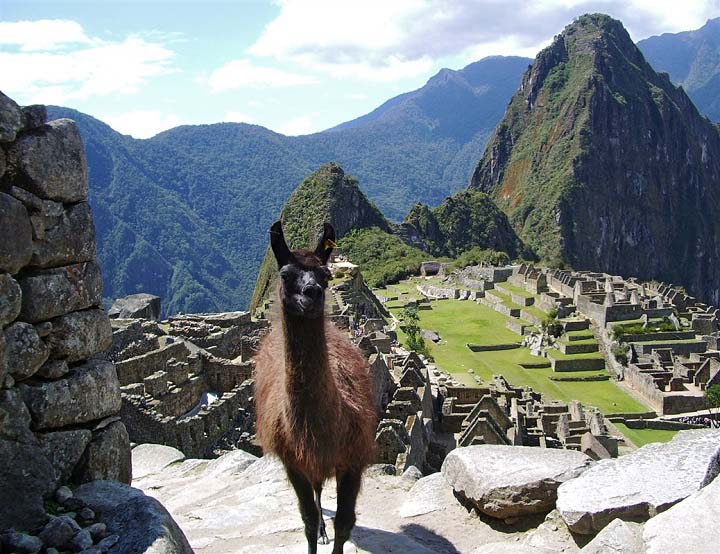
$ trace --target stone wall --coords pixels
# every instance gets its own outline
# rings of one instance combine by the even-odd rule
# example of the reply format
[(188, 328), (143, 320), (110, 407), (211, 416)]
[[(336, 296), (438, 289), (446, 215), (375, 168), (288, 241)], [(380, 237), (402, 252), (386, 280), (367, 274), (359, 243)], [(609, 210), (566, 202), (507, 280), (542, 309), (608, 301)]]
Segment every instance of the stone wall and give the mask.
[(0, 92), (0, 468), (0, 531), (10, 527), (29, 529), (46, 521), (44, 502), (62, 484), (107, 479), (130, 483), (131, 477), (129, 436), (118, 416), (121, 404), (120, 388), (113, 363), (94, 357), (111, 343), (111, 324), (101, 306), (102, 278), (96, 259), (96, 240), (91, 211), (87, 202), (88, 182), (85, 158), (76, 123), (65, 118), (45, 124), (46, 111), (43, 106), (20, 107)]

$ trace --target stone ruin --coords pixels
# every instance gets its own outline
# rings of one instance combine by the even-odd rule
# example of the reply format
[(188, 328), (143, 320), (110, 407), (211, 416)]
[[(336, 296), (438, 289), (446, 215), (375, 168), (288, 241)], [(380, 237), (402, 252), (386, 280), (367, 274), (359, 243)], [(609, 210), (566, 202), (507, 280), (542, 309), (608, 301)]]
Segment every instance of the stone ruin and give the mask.
[(618, 457), (618, 439), (611, 435), (602, 415), (598, 410), (584, 408), (578, 400), (569, 402), (549, 401), (528, 387), (513, 387), (501, 376), (496, 375), (491, 383), (484, 387), (444, 386), (440, 388), (440, 398), (442, 409), (440, 424), (442, 431), (453, 434), (458, 447), (482, 444), (530, 446), (549, 448), (562, 448), (580, 451), (595, 459)]
[(247, 311), (230, 313), (178, 315), (160, 323), (146, 319), (112, 319), (113, 343), (105, 354), (116, 366), (122, 397), (121, 415), (133, 442), (162, 444), (176, 448), (190, 458), (216, 457), (220, 451), (241, 448), (260, 454), (259, 448), (253, 444), (254, 433), (253, 364), (251, 358), (261, 334), (267, 328), (267, 320), (253, 321)]
[[(96, 241), (91, 211), (87, 202), (88, 180), (84, 153), (76, 123), (65, 118), (47, 123), (45, 106), (20, 107), (0, 92), (0, 467), (0, 534), (9, 528), (31, 530), (47, 522), (45, 502), (67, 483), (79, 484), (97, 480), (131, 481), (130, 441), (120, 416), (121, 402), (120, 387), (113, 364), (97, 355), (111, 343), (111, 324), (101, 305), (102, 279), (96, 260)], [(36, 537), (8, 533), (0, 540), (9, 551), (38, 551), (44, 542)], [(94, 539), (84, 530), (80, 546), (91, 547)], [(81, 513), (90, 521), (93, 512)]]

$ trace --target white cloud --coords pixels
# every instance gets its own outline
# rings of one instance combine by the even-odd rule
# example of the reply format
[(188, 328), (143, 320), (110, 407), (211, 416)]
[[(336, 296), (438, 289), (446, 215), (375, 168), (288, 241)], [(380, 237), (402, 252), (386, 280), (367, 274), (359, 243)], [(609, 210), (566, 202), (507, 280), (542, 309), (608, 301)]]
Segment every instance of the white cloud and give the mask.
[(314, 116), (310, 115), (300, 116), (289, 120), (274, 130), (279, 133), (290, 136), (306, 135), (320, 130), (314, 122)]
[[(11, 95), (21, 103), (63, 104), (70, 100), (121, 93), (136, 93), (150, 78), (174, 72), (172, 65), (174, 52), (162, 44), (148, 41), (138, 36), (130, 36), (121, 41), (107, 41), (87, 37), (78, 23), (62, 20), (41, 20), (33, 22), (0, 23), (0, 41), (15, 47), (13, 52), (8, 46), (0, 53), (0, 73), (4, 92)], [(23, 36), (25, 30), (41, 31), (45, 28), (56, 29), (55, 33), (50, 35), (44, 40)], [(3, 29), (11, 32), (3, 36)]]
[(182, 124), (181, 118), (174, 114), (165, 114), (159, 111), (147, 110), (134, 110), (114, 115), (106, 116), (100, 118), (118, 132), (129, 135), (139, 139), (149, 138), (161, 132)]
[(275, 68), (258, 66), (247, 59), (238, 59), (227, 63), (212, 72), (207, 80), (213, 93), (246, 87), (256, 87), (260, 88), (275, 87), (283, 87), (312, 84), (318, 80), (310, 76), (286, 71)]
[(0, 44), (17, 46), (24, 51), (50, 50), (73, 44), (89, 44), (97, 41), (87, 37), (80, 24), (70, 20), (55, 20), (43, 19), (32, 21), (0, 22)]
[(364, 100), (368, 99), (368, 95), (367, 94), (359, 93), (350, 93), (345, 95), (346, 98), (353, 100)]
[(242, 112), (236, 111), (227, 111), (222, 121), (230, 122), (254, 123), (257, 119), (253, 116)]
[(709, 18), (720, 14), (720, 0), (557, 0), (395, 0), (391, 2), (384, 0), (280, 0), (280, 14), (265, 27), (262, 34), (248, 50), (250, 54), (295, 62), (309, 69), (362, 80), (390, 81), (424, 73), (436, 61), (449, 56), (461, 56), (471, 62), (479, 58), (472, 56), (496, 54), (532, 56), (576, 16), (590, 12), (603, 12), (622, 20), (635, 40), (663, 32), (675, 32), (699, 27)]

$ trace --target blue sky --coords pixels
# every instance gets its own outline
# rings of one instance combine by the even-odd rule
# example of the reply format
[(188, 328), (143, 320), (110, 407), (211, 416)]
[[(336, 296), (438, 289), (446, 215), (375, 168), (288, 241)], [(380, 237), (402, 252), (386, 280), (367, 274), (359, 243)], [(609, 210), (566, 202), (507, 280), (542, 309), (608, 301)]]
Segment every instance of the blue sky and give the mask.
[(370, 111), (389, 98), (420, 86), (443, 66), (458, 69), (487, 55), (533, 55), (578, 14), (600, 11), (621, 19), (635, 40), (666, 32), (676, 32), (700, 27), (708, 18), (720, 16), (720, 0), (495, 0), (284, 0), (276, 2), (255, 0), (217, 1), (0, 0), (0, 89), (21, 104), (38, 103), (66, 105), (97, 117), (122, 132), (142, 139), (175, 125), (238, 121), (256, 123), (286, 134), (300, 134), (322, 130)]

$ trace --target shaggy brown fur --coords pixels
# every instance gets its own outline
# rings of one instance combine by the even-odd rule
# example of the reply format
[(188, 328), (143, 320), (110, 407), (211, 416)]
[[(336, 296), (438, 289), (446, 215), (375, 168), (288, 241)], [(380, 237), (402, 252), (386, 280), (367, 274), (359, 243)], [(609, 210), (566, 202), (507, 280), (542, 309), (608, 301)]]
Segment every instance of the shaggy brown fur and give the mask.
[[(276, 316), (271, 332), (263, 339), (256, 358), (256, 424), (257, 436), (265, 452), (275, 454), (282, 460), (298, 495), (309, 544), (309, 552), (315, 552), (316, 544), (311, 544), (311, 535), (318, 532), (318, 520), (313, 524), (306, 492), (308, 486), (315, 491), (317, 511), (321, 512), (320, 497), (323, 481), (335, 475), (338, 479), (338, 510), (336, 518), (336, 551), (341, 552), (342, 544), (348, 539), (355, 520), (354, 510), (362, 469), (376, 458), (374, 436), (377, 423), (369, 366), (362, 354), (350, 341), (348, 336), (324, 317), (306, 317), (286, 309), (285, 301), (288, 294), (281, 282), (278, 289), (281, 311)], [(323, 260), (313, 251), (287, 251), (289, 263), (305, 271), (323, 266)], [(319, 514), (320, 533), (325, 536), (323, 519)]]

